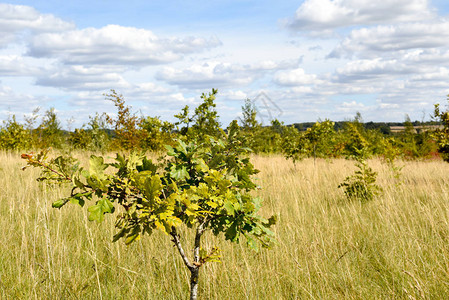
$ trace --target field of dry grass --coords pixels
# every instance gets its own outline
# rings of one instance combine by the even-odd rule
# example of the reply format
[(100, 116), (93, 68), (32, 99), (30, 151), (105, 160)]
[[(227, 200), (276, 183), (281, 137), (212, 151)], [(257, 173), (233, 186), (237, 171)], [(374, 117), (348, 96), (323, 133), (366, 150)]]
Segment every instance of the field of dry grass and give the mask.
[[(280, 156), (253, 156), (253, 162), (260, 171), (256, 181), (262, 188), (259, 192), (264, 201), (263, 215), (278, 214), (279, 221), (275, 228), (277, 243), (271, 250), (263, 249), (257, 253), (251, 251), (243, 244), (229, 244), (221, 237), (206, 236), (205, 247), (217, 246), (221, 249), (222, 263), (210, 263), (201, 270), (199, 299), (443, 299), (449, 294), (449, 164), (440, 161), (424, 162), (399, 162), (404, 166), (400, 180), (394, 178), (392, 170), (378, 159), (368, 162), (378, 174), (378, 183), (384, 191), (377, 199), (366, 203), (346, 200), (338, 184), (354, 171), (354, 163), (346, 160), (304, 160), (294, 165)], [(87, 210), (69, 204), (60, 210), (51, 208), (51, 202), (67, 191), (47, 188), (35, 181), (37, 170), (20, 171), (24, 164), (19, 155), (2, 152), (0, 156), (0, 260), (0, 299), (185, 299), (188, 294), (188, 274), (168, 236), (158, 233), (126, 247), (123, 242), (111, 243), (115, 231), (113, 216), (100, 224), (87, 221)]]

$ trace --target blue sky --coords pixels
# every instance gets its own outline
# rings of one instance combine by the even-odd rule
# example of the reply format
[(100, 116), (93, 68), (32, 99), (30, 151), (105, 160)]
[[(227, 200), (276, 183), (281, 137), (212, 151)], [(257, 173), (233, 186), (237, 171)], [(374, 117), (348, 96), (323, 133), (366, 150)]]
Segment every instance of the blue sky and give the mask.
[(352, 118), (358, 110), (366, 121), (402, 121), (407, 113), (413, 119), (428, 118), (435, 102), (444, 102), (449, 89), (449, 3), (441, 0), (390, 0), (386, 3), (364, 0), (246, 1), (221, 0), (211, 1), (149, 1), (133, 0), (67, 1), (0, 1), (0, 119), (5, 120), (14, 112), (20, 120), (38, 106), (43, 110), (55, 107), (64, 127), (70, 117), (75, 119), (73, 126), (79, 127), (97, 112), (114, 113), (114, 107), (102, 96), (111, 88), (123, 94), (135, 111), (144, 115), (158, 116), (170, 120), (185, 105), (196, 106), (202, 93), (218, 87), (217, 106), (224, 126), (239, 115), (245, 98), (253, 99), (262, 111), (264, 105), (257, 96), (262, 92), (269, 97), (275, 115), (287, 124), (323, 119), (342, 120)]

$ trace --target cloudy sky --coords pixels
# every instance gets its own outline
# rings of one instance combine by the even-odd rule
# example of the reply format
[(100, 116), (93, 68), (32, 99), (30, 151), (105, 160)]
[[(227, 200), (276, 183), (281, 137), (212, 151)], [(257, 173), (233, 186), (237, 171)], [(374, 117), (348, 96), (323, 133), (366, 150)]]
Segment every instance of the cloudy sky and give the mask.
[(322, 119), (343, 120), (353, 117), (358, 110), (366, 121), (403, 121), (406, 113), (414, 120), (428, 119), (435, 102), (444, 102), (449, 91), (449, 2), (445, 0), (307, 0), (303, 1), (233, 0), (186, 1), (176, 0), (104, 0), (84, 1), (27, 0), (21, 1), (0, 2), (0, 121), (14, 113), (20, 121), (36, 107), (56, 109), (64, 127), (72, 116), (76, 120), (72, 127), (79, 127), (97, 112), (115, 112), (112, 103), (105, 100), (104, 94), (113, 89), (123, 94), (137, 114), (156, 116), (173, 121), (173, 115), (186, 105), (194, 106), (199, 103), (201, 94), (215, 88), (219, 90), (217, 105), (223, 126), (239, 116), (244, 99), (253, 98), (265, 124), (270, 117), (276, 117), (288, 124)]

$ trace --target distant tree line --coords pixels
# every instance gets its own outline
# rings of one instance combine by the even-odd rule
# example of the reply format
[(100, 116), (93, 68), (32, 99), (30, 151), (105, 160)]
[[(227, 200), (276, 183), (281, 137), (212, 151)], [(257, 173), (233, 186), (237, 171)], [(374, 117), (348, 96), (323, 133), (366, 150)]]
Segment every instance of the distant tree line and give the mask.
[[(449, 119), (446, 112), (442, 112), (436, 104), (432, 122), (412, 122), (407, 116), (405, 122), (364, 122), (359, 112), (350, 120), (335, 122), (328, 120), (313, 122), (297, 123), (288, 126), (278, 120), (272, 120), (270, 126), (264, 126), (258, 121), (256, 108), (251, 100), (247, 99), (242, 107), (242, 117), (239, 121), (233, 120), (225, 129), (219, 121), (215, 103), (216, 90), (212, 90), (211, 97), (202, 96), (203, 102), (192, 111), (187, 105), (174, 117), (178, 120), (173, 123), (162, 120), (156, 116), (138, 116), (126, 102), (123, 96), (112, 89), (105, 97), (115, 105), (117, 112), (115, 118), (103, 113), (97, 113), (84, 125), (71, 131), (64, 131), (54, 109), (50, 108), (40, 116), (38, 108), (20, 124), (13, 115), (0, 126), (0, 149), (11, 150), (36, 150), (50, 147), (66, 150), (78, 149), (101, 152), (138, 149), (152, 151), (165, 151), (165, 145), (173, 145), (175, 139), (194, 140), (206, 136), (218, 135), (220, 130), (233, 131), (238, 142), (256, 153), (281, 153), (295, 161), (307, 157), (321, 158), (342, 157), (353, 157), (363, 153), (368, 156), (395, 156), (409, 159), (445, 157), (449, 151)], [(397, 132), (391, 132), (391, 126), (402, 126), (404, 130)], [(429, 126), (429, 130), (414, 131), (415, 126)], [(440, 128), (430, 130), (430, 125), (440, 124)]]

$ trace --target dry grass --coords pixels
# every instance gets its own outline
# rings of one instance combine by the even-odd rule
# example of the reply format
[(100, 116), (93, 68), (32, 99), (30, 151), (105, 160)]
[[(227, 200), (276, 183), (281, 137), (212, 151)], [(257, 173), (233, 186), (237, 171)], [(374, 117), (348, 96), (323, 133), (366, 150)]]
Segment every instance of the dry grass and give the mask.
[[(279, 222), (275, 228), (278, 243), (271, 249), (254, 253), (243, 244), (227, 244), (222, 237), (207, 236), (205, 247), (217, 245), (222, 249), (223, 263), (211, 263), (203, 268), (200, 280), (200, 299), (443, 299), (449, 294), (449, 165), (442, 162), (402, 162), (404, 167), (400, 181), (394, 179), (392, 171), (378, 160), (370, 161), (370, 166), (379, 173), (378, 183), (384, 191), (380, 197), (368, 203), (348, 202), (336, 186), (355, 170), (352, 162), (343, 160), (305, 160), (294, 165), (279, 156), (254, 156), (253, 162), (261, 171), (256, 182), (263, 188), (259, 193), (264, 199), (263, 215), (279, 214)], [(112, 243), (114, 217), (101, 224), (87, 221), (86, 210), (70, 205), (58, 210), (51, 208), (51, 202), (63, 194), (64, 190), (54, 190), (46, 188), (35, 181), (37, 170), (20, 171), (23, 164), (18, 155), (2, 152), (0, 156), (0, 227), (2, 231), (0, 247), (0, 299), (185, 299), (188, 291), (188, 275), (168, 236), (159, 232), (128, 247), (121, 242)]]

